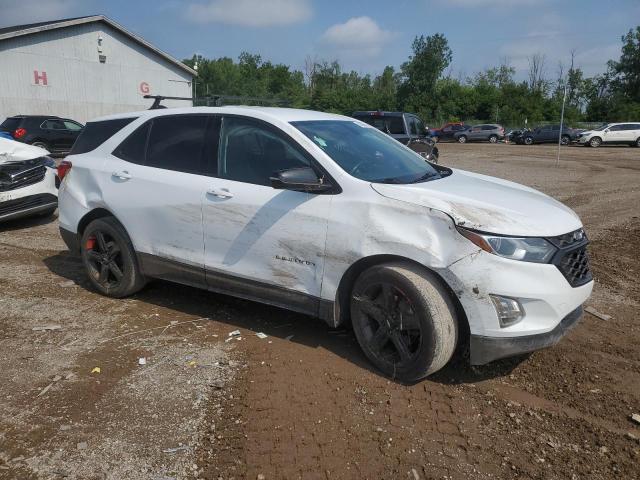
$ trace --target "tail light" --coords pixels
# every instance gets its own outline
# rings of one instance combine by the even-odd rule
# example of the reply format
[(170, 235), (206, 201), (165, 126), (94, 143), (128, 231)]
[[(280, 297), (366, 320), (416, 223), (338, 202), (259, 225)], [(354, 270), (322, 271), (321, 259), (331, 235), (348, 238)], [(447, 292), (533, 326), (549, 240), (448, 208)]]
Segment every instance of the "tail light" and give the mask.
[(22, 128), (17, 128), (13, 133), (13, 135), (14, 139), (18, 139), (23, 137), (25, 136), (27, 132), (26, 129)]
[(72, 167), (72, 163), (69, 161), (64, 160), (60, 162), (57, 168), (57, 174), (60, 181), (62, 181), (66, 174), (70, 171)]

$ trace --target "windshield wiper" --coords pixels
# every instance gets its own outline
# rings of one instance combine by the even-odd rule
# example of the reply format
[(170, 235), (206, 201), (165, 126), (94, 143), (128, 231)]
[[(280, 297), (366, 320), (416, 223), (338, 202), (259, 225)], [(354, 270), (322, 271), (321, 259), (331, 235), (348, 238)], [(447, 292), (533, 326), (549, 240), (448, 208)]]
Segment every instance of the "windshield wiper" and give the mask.
[(439, 177), (439, 173), (430, 172), (426, 173), (420, 177), (410, 182), (411, 183), (417, 183), (425, 181), (431, 179), (429, 178)]

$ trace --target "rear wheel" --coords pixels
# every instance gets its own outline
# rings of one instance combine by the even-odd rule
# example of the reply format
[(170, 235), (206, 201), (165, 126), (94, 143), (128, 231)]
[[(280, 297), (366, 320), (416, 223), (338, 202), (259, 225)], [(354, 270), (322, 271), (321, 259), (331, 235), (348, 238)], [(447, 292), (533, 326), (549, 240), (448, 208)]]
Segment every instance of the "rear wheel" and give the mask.
[(561, 145), (569, 145), (571, 140), (569, 136), (567, 135), (563, 135), (561, 138)]
[(638, 148), (640, 148), (640, 137), (637, 139), (636, 140), (634, 144), (631, 145)]
[(489, 142), (492, 143), (497, 143), (498, 141), (498, 137), (495, 135), (491, 135), (489, 138)]
[(140, 290), (145, 285), (145, 279), (139, 268), (136, 255), (127, 233), (117, 220), (111, 216), (95, 220), (88, 225), (82, 236), (81, 245), (82, 259), (90, 281), (97, 291), (107, 296), (118, 298), (130, 295)]
[(460, 135), (462, 136), (459, 136), (457, 140), (458, 140), (459, 143), (463, 144), (467, 142), (467, 137), (464, 135)]
[(447, 293), (433, 274), (409, 265), (395, 263), (375, 266), (362, 273), (354, 287), (351, 299), (351, 318), (355, 334), (365, 354), (374, 365), (386, 374), (403, 381), (409, 382), (418, 380), (441, 369), (452, 358), (457, 342), (457, 325), (455, 310)]
[(33, 146), (34, 146), (45, 149), (45, 150), (50, 151), (49, 145), (46, 142), (42, 141), (36, 141), (31, 144)]
[(589, 145), (594, 148), (599, 147), (602, 143), (602, 141), (600, 137), (594, 137), (589, 140)]

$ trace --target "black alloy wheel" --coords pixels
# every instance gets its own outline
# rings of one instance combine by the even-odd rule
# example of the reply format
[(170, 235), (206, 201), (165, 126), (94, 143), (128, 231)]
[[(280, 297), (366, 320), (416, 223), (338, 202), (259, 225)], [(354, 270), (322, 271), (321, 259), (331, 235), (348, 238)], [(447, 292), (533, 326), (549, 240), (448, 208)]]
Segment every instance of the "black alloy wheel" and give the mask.
[(388, 283), (372, 284), (364, 293), (354, 297), (354, 307), (367, 320), (363, 326), (364, 341), (380, 363), (389, 364), (399, 367), (409, 365), (415, 358), (420, 348), (422, 340), (422, 333), (421, 324), (418, 318), (409, 298), (397, 287)]
[(121, 298), (137, 292), (145, 285), (146, 279), (140, 269), (136, 253), (125, 229), (114, 217), (103, 217), (93, 221), (87, 226), (82, 234), (81, 243), (82, 260), (91, 283), (96, 290), (104, 295), (115, 298)]
[(115, 239), (106, 232), (99, 230), (95, 230), (87, 239), (85, 245), (89, 275), (101, 286), (107, 290), (117, 289), (124, 276), (124, 265), (121, 250)]

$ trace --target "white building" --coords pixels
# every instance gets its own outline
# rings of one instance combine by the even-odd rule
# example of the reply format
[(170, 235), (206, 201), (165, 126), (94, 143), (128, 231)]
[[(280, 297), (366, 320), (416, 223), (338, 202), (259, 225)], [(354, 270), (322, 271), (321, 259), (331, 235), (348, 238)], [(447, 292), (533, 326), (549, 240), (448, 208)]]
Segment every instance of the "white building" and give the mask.
[[(182, 97), (192, 97), (192, 82), (196, 72), (187, 66), (105, 16), (92, 16), (0, 28), (0, 122), (7, 116), (19, 114), (33, 114), (54, 115), (74, 119), (83, 123), (92, 118), (107, 114), (146, 109), (151, 106), (152, 100), (142, 98), (146, 94)], [(191, 101), (167, 100), (162, 103), (167, 106), (191, 106)]]

